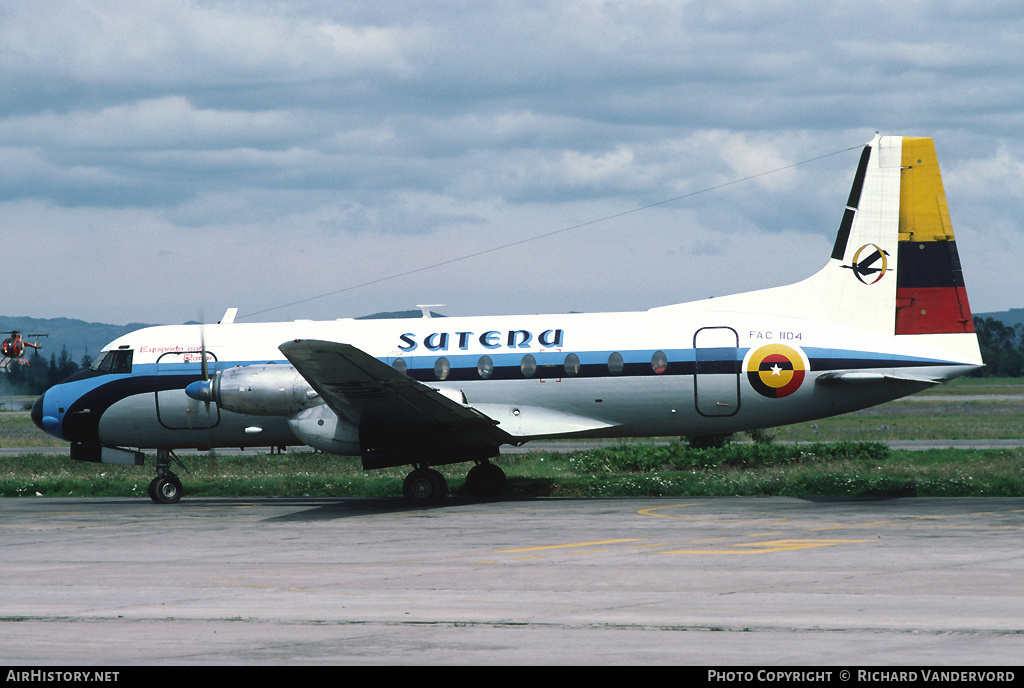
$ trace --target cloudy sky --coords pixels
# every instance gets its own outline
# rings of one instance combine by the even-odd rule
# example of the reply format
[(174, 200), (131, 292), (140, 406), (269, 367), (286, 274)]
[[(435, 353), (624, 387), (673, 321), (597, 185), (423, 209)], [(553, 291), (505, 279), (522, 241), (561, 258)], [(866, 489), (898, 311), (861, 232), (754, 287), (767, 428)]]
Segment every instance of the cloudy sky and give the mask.
[(1024, 307), (1024, 17), (1018, 2), (718, 1), (407, 1), (0, 0), (0, 214), (7, 271), (1, 314), (75, 318), (110, 323), (215, 320), (231, 305), (250, 321), (347, 317), (437, 303), (449, 315), (640, 309), (796, 281), (816, 271), (828, 258), (861, 147), (876, 132), (934, 137), (974, 311)]

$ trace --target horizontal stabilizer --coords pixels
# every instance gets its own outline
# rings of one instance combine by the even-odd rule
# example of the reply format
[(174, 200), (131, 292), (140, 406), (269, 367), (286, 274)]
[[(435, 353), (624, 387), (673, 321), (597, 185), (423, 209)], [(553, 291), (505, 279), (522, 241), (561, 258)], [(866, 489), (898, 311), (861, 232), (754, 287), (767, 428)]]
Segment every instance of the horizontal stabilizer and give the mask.
[(940, 384), (942, 380), (904, 374), (887, 374), (872, 372), (851, 372), (833, 372), (823, 374), (817, 377), (816, 382), (823, 385), (834, 386), (900, 383), (907, 384), (918, 384), (935, 385)]

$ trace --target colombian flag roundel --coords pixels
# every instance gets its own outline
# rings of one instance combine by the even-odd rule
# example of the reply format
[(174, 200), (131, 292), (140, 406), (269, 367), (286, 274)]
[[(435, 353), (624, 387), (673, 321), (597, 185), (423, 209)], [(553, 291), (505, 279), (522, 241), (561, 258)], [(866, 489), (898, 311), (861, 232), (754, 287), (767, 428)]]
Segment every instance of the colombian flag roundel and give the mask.
[(756, 349), (750, 354), (744, 367), (750, 384), (759, 394), (771, 398), (782, 398), (794, 393), (801, 385), (805, 377), (807, 365), (803, 356), (798, 350), (781, 344), (771, 344)]

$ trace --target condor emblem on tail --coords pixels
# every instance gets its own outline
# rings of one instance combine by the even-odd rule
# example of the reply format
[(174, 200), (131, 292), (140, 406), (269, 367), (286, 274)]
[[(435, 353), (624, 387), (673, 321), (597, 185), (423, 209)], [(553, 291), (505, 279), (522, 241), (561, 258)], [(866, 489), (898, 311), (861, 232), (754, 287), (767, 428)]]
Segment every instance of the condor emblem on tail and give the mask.
[(877, 283), (885, 274), (887, 270), (887, 259), (888, 253), (874, 244), (866, 244), (858, 249), (854, 256), (852, 265), (842, 267), (850, 269), (861, 283), (869, 285)]

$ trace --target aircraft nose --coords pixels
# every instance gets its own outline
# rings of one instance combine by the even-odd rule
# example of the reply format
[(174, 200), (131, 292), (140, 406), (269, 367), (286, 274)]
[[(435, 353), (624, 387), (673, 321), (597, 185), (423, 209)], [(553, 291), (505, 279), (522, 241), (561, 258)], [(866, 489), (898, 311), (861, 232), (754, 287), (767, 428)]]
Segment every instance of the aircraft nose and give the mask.
[(60, 420), (56, 417), (44, 415), (44, 393), (35, 402), (32, 407), (30, 415), (32, 420), (35, 425), (45, 432), (56, 437), (61, 438), (60, 431)]
[(31, 408), (31, 418), (34, 424), (42, 430), (46, 430), (42, 423), (43, 413), (43, 401), (45, 395), (40, 395)]

